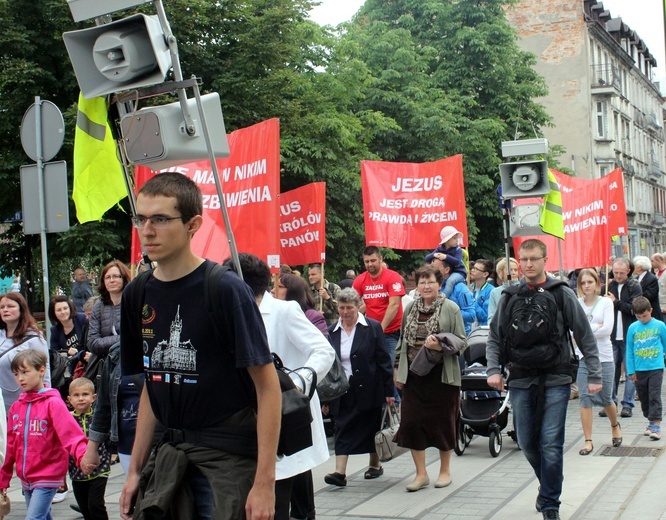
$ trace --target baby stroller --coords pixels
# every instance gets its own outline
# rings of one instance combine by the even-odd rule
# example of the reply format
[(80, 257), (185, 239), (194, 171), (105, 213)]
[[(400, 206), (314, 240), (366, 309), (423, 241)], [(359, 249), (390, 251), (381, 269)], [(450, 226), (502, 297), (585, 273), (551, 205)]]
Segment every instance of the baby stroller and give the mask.
[(502, 436), (501, 431), (507, 426), (509, 409), (508, 404), (509, 392), (502, 393), (498, 392), (487, 384), (486, 363), (485, 353), (489, 327), (478, 327), (467, 337), (468, 347), (464, 354), (467, 367), (462, 374), (460, 419), (458, 427), (456, 444), (454, 450), (458, 456), (462, 455), (474, 436), (477, 435), (489, 438), (489, 450), (492, 457), (497, 457), (501, 451), (502, 445)]

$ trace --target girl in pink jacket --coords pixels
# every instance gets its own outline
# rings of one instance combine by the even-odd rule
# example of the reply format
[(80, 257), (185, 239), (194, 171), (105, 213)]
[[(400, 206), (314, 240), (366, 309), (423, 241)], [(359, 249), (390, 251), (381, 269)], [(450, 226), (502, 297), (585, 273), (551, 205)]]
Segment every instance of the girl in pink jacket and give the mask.
[(87, 439), (63, 401), (58, 390), (44, 387), (43, 379), (46, 370), (47, 358), (45, 354), (32, 348), (17, 354), (11, 363), (11, 369), (23, 392), (9, 410), (7, 425), (7, 448), (5, 460), (0, 473), (0, 490), (6, 492), (16, 463), (16, 473), (21, 481), (27, 507), (26, 520), (51, 520), (51, 501), (58, 488), (62, 483), (68, 470), (69, 454), (75, 459), (78, 467), (86, 449)]

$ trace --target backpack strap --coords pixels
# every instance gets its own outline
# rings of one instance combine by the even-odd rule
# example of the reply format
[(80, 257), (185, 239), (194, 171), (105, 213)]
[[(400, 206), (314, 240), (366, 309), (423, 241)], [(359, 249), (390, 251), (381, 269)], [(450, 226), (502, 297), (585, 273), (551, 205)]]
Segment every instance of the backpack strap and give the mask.
[(229, 270), (229, 266), (224, 266), (213, 262), (209, 262), (206, 268), (204, 276), (204, 300), (207, 312), (211, 319), (213, 326), (217, 342), (221, 344), (221, 339), (222, 335), (218, 325), (220, 321), (224, 319), (223, 309), (220, 304), (218, 293), (219, 283), (224, 273)]
[[(213, 331), (217, 345), (222, 345), (225, 340), (221, 330), (219, 324), (224, 322), (227, 318), (223, 309), (220, 303), (219, 294), (219, 283), (225, 272), (229, 271), (232, 267), (225, 265), (221, 265), (211, 261), (207, 265), (204, 275), (204, 302), (206, 310), (213, 327)], [(242, 378), (248, 390), (254, 391), (254, 385), (247, 370), (241, 370)], [(229, 351), (232, 355), (236, 355), (234, 349), (229, 345)]]
[(134, 323), (136, 328), (135, 330), (138, 338), (141, 338), (142, 320), (143, 305), (144, 301), (145, 287), (152, 274), (152, 269), (141, 273), (126, 287), (124, 294), (126, 301), (129, 305), (130, 315), (134, 317), (136, 321)]
[(564, 330), (564, 334), (566, 338), (567, 343), (570, 347), (573, 356), (575, 356), (575, 348), (569, 332), (569, 328), (567, 322), (566, 317), (563, 311), (564, 310), (563, 291), (562, 286), (569, 287), (567, 283), (563, 281), (559, 281), (559, 283), (551, 285), (548, 290), (556, 289), (552, 293), (556, 301), (558, 308), (558, 312), (562, 315), (562, 319)]

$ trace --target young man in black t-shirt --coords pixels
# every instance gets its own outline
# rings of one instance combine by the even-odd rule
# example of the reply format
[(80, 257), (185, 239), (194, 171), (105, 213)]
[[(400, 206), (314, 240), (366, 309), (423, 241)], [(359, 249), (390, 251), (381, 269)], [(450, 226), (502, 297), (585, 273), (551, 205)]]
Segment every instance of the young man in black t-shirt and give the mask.
[[(130, 307), (123, 297), (121, 348), (122, 373), (127, 375), (146, 371), (146, 383), (141, 396), (136, 435), (129, 472), (120, 500), (122, 518), (131, 518), (139, 486), (139, 477), (149, 458), (155, 425), (159, 422), (186, 443), (190, 443), (223, 452), (219, 459), (231, 462), (207, 478), (190, 462), (186, 475), (197, 509), (192, 517), (211, 518), (214, 503), (217, 514), (224, 510), (224, 517), (239, 518), (245, 513), (248, 519), (272, 518), (275, 500), (274, 487), (276, 454), (280, 419), (281, 393), (266, 338), (263, 322), (248, 286), (232, 270), (222, 274), (217, 291), (221, 308), (226, 309), (226, 319), (217, 324), (219, 337), (226, 338), (218, 344), (212, 323), (203, 303), (204, 274), (208, 262), (191, 251), (191, 240), (202, 224), (202, 194), (190, 179), (179, 173), (163, 173), (150, 180), (141, 188), (137, 200), (137, 214), (134, 219), (144, 251), (158, 265), (145, 286), (140, 334)], [(217, 448), (216, 437), (220, 425), (236, 424), (238, 418), (253, 414), (250, 405), (256, 396), (257, 407), (256, 426), (248, 437), (256, 437), (257, 455), (256, 460)], [(248, 384), (247, 373), (253, 384)]]

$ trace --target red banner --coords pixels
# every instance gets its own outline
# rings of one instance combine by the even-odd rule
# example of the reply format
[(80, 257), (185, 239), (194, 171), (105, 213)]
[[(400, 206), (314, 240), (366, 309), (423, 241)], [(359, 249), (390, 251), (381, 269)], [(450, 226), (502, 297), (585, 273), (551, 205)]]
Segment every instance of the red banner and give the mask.
[[(231, 225), (238, 251), (255, 254), (267, 262), (274, 270), (280, 266), (279, 219), (278, 197), (279, 193), (279, 119), (272, 119), (228, 134), (230, 157), (216, 160)], [(204, 206), (204, 220), (202, 228), (194, 235), (191, 248), (197, 255), (219, 262), (230, 256), (230, 251), (215, 183), (209, 161), (199, 161), (171, 168), (166, 171), (177, 171), (194, 180), (202, 191)], [(157, 173), (145, 167), (137, 166), (135, 175), (137, 188)], [(132, 242), (132, 262), (137, 262), (142, 258), (137, 235), (135, 231)]]
[(418, 249), (433, 249), (438, 245), (440, 229), (450, 224), (463, 234), (463, 244), (468, 242), (462, 158), (461, 154), (449, 158), (422, 164), (361, 161), (362, 185), (366, 244), (407, 250)]
[[(622, 170), (618, 168), (605, 177), (589, 180), (572, 177), (552, 169), (560, 188), (562, 199), (565, 240), (561, 241), (562, 253), (562, 269), (572, 269), (607, 265), (611, 252), (611, 237), (615, 235), (626, 235), (628, 231), (625, 205)], [(536, 238), (543, 241), (547, 245), (549, 260), (548, 269), (555, 270), (559, 267), (558, 248), (558, 239), (550, 235), (539, 235), (531, 237), (514, 238), (514, 247), (516, 251), (522, 242), (529, 238)], [(525, 203), (534, 199), (523, 199), (519, 203)]]
[(280, 226), (281, 261), (291, 266), (320, 262), (324, 262), (326, 249), (325, 232), (326, 182), (317, 182), (280, 194), (280, 211), (281, 215)]

